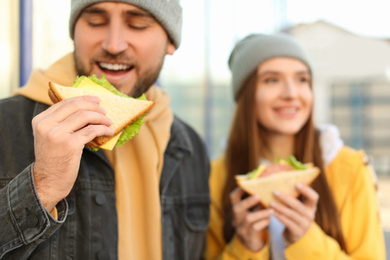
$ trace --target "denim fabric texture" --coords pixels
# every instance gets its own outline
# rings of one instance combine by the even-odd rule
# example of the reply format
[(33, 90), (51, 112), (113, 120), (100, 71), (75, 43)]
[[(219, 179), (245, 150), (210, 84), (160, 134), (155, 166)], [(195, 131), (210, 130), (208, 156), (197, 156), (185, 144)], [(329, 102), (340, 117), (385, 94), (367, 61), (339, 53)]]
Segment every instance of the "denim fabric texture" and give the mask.
[[(33, 181), (32, 170), (34, 159), (34, 151), (31, 121), (34, 116), (47, 108), (47, 106), (20, 96), (16, 96), (0, 101), (0, 144), (0, 259), (117, 259), (117, 222), (114, 172), (109, 162), (102, 151), (94, 152), (84, 149), (77, 180), (69, 196), (57, 205), (58, 220), (54, 219), (40, 203)], [(164, 156), (164, 164), (160, 184), (160, 191), (162, 215), (163, 247), (163, 259), (200, 259), (204, 248), (206, 231), (209, 218), (209, 190), (208, 186), (209, 168), (209, 161), (206, 150), (200, 138), (191, 128), (175, 117), (171, 130), (171, 138)]]

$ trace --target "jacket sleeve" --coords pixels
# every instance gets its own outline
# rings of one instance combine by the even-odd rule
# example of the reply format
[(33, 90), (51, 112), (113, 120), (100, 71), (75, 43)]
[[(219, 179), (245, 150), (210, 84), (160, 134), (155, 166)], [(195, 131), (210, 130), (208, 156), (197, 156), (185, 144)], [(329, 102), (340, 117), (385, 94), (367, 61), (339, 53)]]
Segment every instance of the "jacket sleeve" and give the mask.
[(223, 234), (224, 219), (221, 202), (222, 193), (224, 185), (225, 185), (224, 170), (222, 159), (219, 159), (212, 162), (210, 179), (209, 181), (211, 198), (210, 213), (210, 218), (206, 240), (206, 249), (203, 256), (207, 260), (237, 260), (242, 259), (263, 260), (269, 260), (269, 248), (268, 243), (260, 252), (253, 252), (246, 248), (238, 238), (237, 236), (234, 236), (229, 243), (226, 243)]
[(36, 190), (32, 173), (32, 165), (31, 164), (6, 185), (0, 189), (0, 221), (1, 225), (0, 240), (0, 259), (27, 259), (33, 250), (43, 241), (49, 238), (64, 222), (67, 214), (68, 208), (67, 202), (63, 200), (56, 205), (58, 216), (58, 221), (45, 209), (41, 203)]
[(237, 236), (234, 236), (229, 243), (225, 243), (222, 237), (222, 231), (215, 228), (221, 224), (217, 224), (217, 219), (213, 220), (211, 215), (211, 219), (208, 232), (206, 242), (207, 240), (206, 250), (204, 256), (205, 260), (238, 260), (242, 259), (261, 260), (270, 260), (269, 248), (269, 244), (266, 244), (264, 248), (257, 252), (253, 252), (246, 248), (242, 243)]
[(288, 247), (285, 251), (286, 258), (291, 260), (295, 259), (299, 260), (312, 259), (335, 260), (360, 259), (385, 260), (385, 253), (384, 238), (379, 216), (379, 207), (374, 182), (372, 176), (371, 168), (363, 162), (363, 153), (355, 153), (352, 158), (348, 158), (348, 161), (353, 162), (342, 172), (337, 172), (336, 180), (339, 180), (340, 185), (333, 185), (333, 192), (335, 196), (340, 195), (334, 193), (341, 192), (336, 188), (348, 185), (347, 192), (343, 196), (342, 205), (339, 205), (340, 215), (344, 239), (346, 244), (347, 252), (341, 250), (339, 245), (336, 240), (324, 233), (320, 227), (314, 223), (304, 237), (295, 243)]

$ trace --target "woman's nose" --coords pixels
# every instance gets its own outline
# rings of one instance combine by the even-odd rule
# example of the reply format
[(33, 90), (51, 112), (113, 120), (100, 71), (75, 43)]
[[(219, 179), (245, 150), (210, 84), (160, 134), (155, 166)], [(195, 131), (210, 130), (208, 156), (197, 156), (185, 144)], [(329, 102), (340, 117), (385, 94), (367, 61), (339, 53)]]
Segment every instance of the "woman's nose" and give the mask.
[(284, 84), (283, 97), (290, 98), (295, 98), (297, 95), (297, 87), (294, 81), (292, 80), (286, 80)]

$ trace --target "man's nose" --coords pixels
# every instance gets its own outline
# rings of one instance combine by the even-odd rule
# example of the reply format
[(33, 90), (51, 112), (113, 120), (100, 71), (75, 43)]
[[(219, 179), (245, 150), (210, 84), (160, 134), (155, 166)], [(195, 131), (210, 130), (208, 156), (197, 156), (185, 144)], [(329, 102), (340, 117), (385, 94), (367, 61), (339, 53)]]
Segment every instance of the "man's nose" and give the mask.
[(102, 48), (109, 53), (114, 55), (118, 54), (122, 52), (128, 48), (128, 44), (124, 36), (125, 36), (125, 31), (122, 27), (122, 26), (112, 23), (111, 23), (107, 31), (107, 34), (105, 39), (102, 43)]

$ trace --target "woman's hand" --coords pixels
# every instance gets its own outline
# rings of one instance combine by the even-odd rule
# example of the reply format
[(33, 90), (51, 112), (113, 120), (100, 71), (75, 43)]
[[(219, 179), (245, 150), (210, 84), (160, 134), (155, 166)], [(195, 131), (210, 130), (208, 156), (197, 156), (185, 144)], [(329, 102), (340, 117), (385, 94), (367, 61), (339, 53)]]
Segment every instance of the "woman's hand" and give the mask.
[(276, 198), (280, 200), (280, 202), (271, 202), (271, 206), (275, 211), (275, 216), (286, 226), (285, 237), (287, 243), (290, 244), (295, 242), (304, 236), (304, 235), (309, 229), (312, 223), (315, 219), (316, 210), (319, 196), (317, 192), (310, 187), (306, 185), (301, 184), (297, 184), (296, 188), (303, 197), (303, 202), (295, 198), (286, 195), (280, 192), (276, 191), (274, 194)]
[[(236, 234), (248, 249), (255, 252), (261, 250), (264, 246), (265, 229), (269, 225), (270, 221), (270, 216), (275, 212), (271, 209), (260, 209), (259, 199), (255, 196), (251, 196), (244, 199), (241, 199), (245, 193), (241, 188), (238, 187), (230, 193), (230, 197), (232, 205), (233, 215), (233, 222), (232, 224), (235, 228)], [(258, 206), (256, 210), (251, 211), (250, 209), (255, 207)]]

